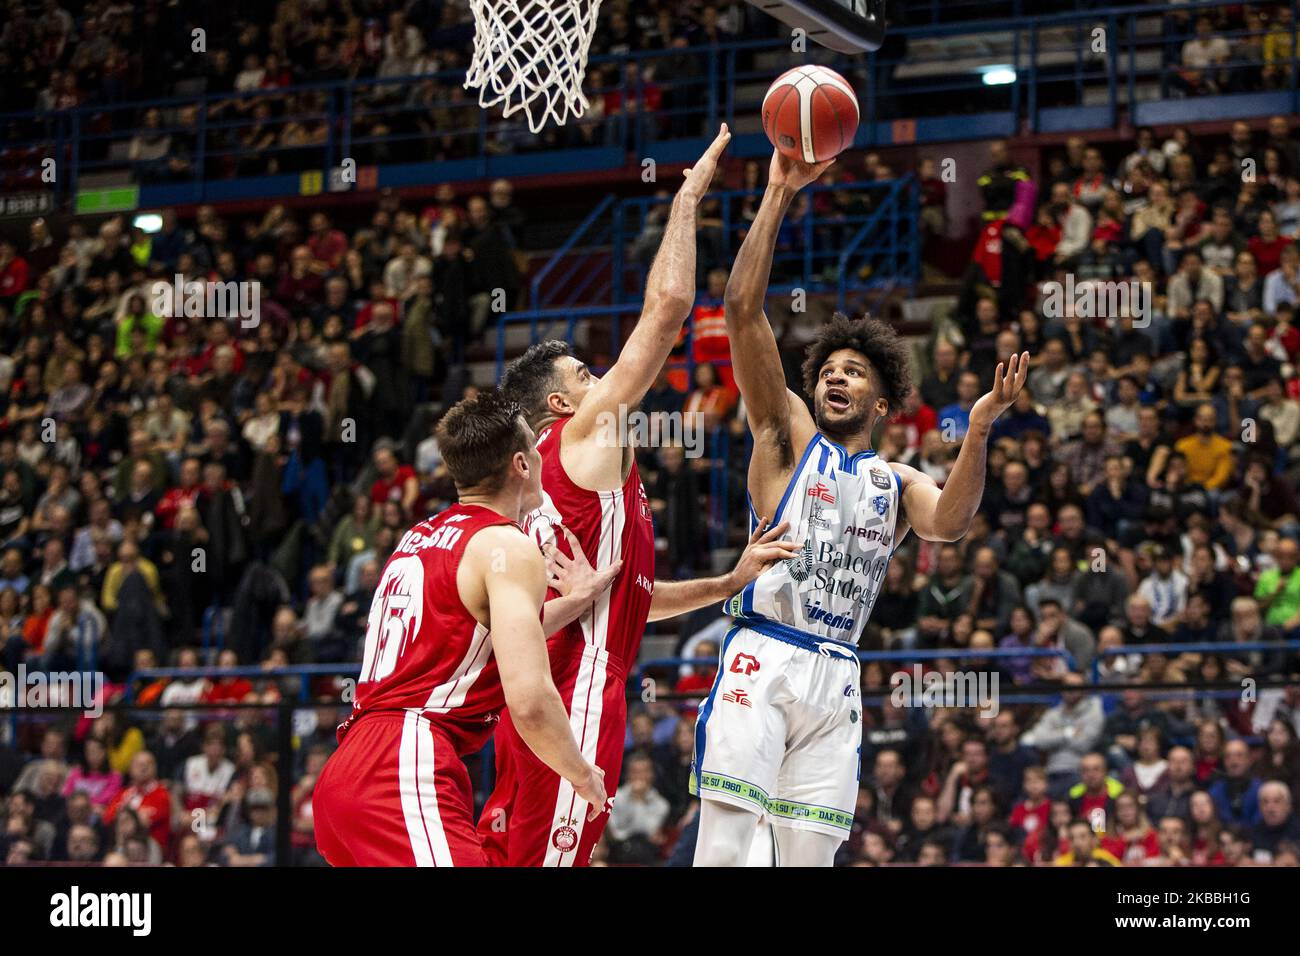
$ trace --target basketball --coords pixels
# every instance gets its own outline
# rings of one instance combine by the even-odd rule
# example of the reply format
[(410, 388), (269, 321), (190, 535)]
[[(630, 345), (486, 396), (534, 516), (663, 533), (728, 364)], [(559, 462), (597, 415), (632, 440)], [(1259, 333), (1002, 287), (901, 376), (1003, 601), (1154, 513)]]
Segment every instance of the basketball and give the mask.
[(852, 145), (859, 120), (858, 100), (851, 86), (840, 74), (824, 66), (810, 65), (791, 69), (776, 79), (765, 94), (762, 107), (762, 120), (765, 133), (776, 148), (790, 158), (808, 163), (819, 163), (830, 159)]

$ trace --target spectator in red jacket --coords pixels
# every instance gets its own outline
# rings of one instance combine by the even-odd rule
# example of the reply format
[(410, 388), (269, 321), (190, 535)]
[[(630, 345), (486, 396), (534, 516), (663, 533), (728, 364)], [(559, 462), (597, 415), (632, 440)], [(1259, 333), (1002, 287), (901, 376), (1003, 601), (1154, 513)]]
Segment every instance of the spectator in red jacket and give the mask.
[(171, 838), (171, 800), (168, 788), (158, 779), (156, 759), (150, 751), (141, 751), (132, 758), (129, 775), (130, 785), (120, 792), (104, 812), (103, 821), (105, 825), (112, 826), (117, 815), (124, 806), (137, 814), (165, 855), (169, 847)]
[(382, 446), (375, 451), (373, 461), (378, 474), (371, 487), (370, 496), (373, 502), (380, 505), (390, 500), (399, 502), (408, 518), (412, 513), (412, 509), (419, 495), (419, 484), (417, 474), (412, 466), (400, 463), (393, 449), (387, 446)]
[(13, 299), (27, 290), (29, 281), (29, 270), (27, 261), (17, 253), (16, 247), (12, 241), (7, 239), (0, 239), (0, 301)]

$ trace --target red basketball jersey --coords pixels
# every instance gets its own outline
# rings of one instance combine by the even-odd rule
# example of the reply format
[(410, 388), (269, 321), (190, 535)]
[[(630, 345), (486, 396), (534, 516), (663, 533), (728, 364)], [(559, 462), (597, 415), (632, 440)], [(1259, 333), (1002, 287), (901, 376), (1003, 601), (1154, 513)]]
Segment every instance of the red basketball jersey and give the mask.
[(414, 526), (403, 536), (381, 573), (368, 618), (364, 654), (352, 713), (339, 732), (340, 738), (364, 712), (417, 709), (427, 716), (444, 715), (470, 725), (482, 723), (484, 742), (504, 702), (489, 631), (463, 605), (457, 589), (456, 573), (468, 542), (483, 528), (514, 523), (501, 514), (479, 505), (456, 505)]
[(617, 491), (599, 492), (581, 488), (567, 475), (560, 456), (561, 434), (569, 419), (562, 419), (540, 432), (537, 445), (542, 458), (543, 505), (525, 518), (525, 528), (541, 545), (553, 540), (567, 554), (568, 547), (563, 535), (556, 536), (553, 526), (558, 521), (573, 533), (593, 567), (600, 569), (621, 558), (624, 563), (611, 587), (584, 614), (550, 639), (553, 652), (562, 641), (580, 641), (605, 651), (623, 673), (635, 661), (648, 617), (654, 581), (655, 546), (651, 510), (635, 461), (623, 486)]

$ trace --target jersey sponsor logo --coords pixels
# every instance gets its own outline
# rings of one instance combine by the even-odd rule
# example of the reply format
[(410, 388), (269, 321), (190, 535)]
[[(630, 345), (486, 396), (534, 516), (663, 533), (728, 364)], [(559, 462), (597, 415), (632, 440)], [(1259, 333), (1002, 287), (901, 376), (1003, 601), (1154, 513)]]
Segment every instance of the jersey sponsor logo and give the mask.
[(867, 541), (879, 540), (884, 547), (889, 547), (892, 542), (892, 536), (886, 533), (884, 527), (869, 528), (850, 525), (845, 530), (845, 534), (863, 539)]
[(733, 703), (752, 708), (752, 703), (749, 697), (748, 692), (743, 689), (734, 689), (736, 690), (725, 692), (722, 696), (723, 701)]
[(801, 583), (807, 579), (813, 570), (813, 550), (811, 541), (806, 539), (798, 557), (785, 560), (785, 564), (790, 577), (796, 582)]
[(553, 846), (558, 850), (562, 852), (567, 852), (572, 850), (576, 845), (578, 841), (578, 836), (576, 831), (571, 826), (565, 825), (554, 829), (551, 840)]
[(643, 589), (649, 594), (653, 595), (653, 582), (642, 574), (638, 574), (636, 578), (635, 584)]
[(748, 676), (761, 669), (761, 665), (757, 658), (745, 653), (738, 653), (733, 660), (729, 670), (730, 672)]
[(819, 481), (809, 489), (806, 496), (830, 504), (834, 504), (836, 500), (835, 495), (831, 493), (830, 488), (823, 481)]
[(808, 621), (821, 623), (828, 628), (834, 630), (848, 630), (854, 627), (854, 619), (849, 615), (836, 614), (825, 608), (818, 602), (804, 604), (804, 608)]
[(836, 547), (831, 542), (821, 542), (814, 562), (810, 542), (805, 542), (808, 571), (799, 577), (791, 570), (791, 578), (801, 583), (810, 576), (812, 580), (810, 588), (848, 599), (856, 606), (873, 600), (888, 563), (888, 554), (851, 554)]
[(814, 500), (811, 504), (807, 521), (808, 527), (816, 527), (828, 530), (832, 527), (832, 524), (837, 523), (839, 518), (838, 512), (833, 512), (829, 518), (825, 517), (824, 508), (820, 501)]
[(859, 696), (859, 692), (856, 686), (852, 684), (850, 684), (845, 687), (843, 694), (846, 697), (850, 697)]
[(652, 514), (647, 495), (643, 485), (638, 487), (639, 497), (640, 513), (642, 518), (648, 521), (652, 521)]
[(890, 476), (871, 470), (871, 481), (874, 486), (883, 490), (889, 490), (892, 486), (892, 482)]

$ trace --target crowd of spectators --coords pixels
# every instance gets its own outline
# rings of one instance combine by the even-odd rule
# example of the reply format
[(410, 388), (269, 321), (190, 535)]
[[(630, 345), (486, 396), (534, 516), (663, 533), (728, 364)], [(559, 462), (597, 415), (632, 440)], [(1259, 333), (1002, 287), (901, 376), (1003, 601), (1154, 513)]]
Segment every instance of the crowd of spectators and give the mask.
[[(90, 2), (9, 0), (0, 40), (0, 113), (40, 112), (40, 116), (13, 126), (16, 142), (41, 136), (42, 122), (69, 108), (88, 107), (95, 136), (81, 144), (81, 162), (128, 163), (141, 183), (246, 176), (321, 168), (331, 135), (330, 120), (344, 105), (324, 84), (347, 80), (374, 81), (360, 88), (351, 102), (352, 159), (361, 164), (462, 158), (480, 153), (480, 109), (462, 83), (475, 32), (466, 0), (281, 0), (277, 3), (236, 2), (216, 16), (211, 8), (193, 4)], [(631, 132), (611, 118), (638, 113), (638, 122), (659, 122), (646, 115), (698, 102), (705, 66), (698, 55), (671, 51), (727, 42), (757, 19), (744, 1), (606, 0), (591, 48), (592, 55), (662, 50), (666, 57), (621, 67), (593, 63), (586, 86), (592, 93), (585, 119), (535, 135), (521, 119), (501, 123), (487, 135), (486, 149), (495, 153), (614, 142)], [(8, 168), (7, 186), (40, 181), (37, 154), (18, 149), (0, 158)], [(207, 96), (201, 117), (199, 106), (132, 106), (170, 96)], [(687, 132), (680, 117), (663, 123), (666, 132)], [(697, 115), (688, 122), (693, 133), (702, 121)], [(200, 124), (204, 143), (200, 169)], [(669, 76), (676, 90), (662, 87)]]
[[(709, 90), (709, 58), (699, 51), (737, 40), (776, 36), (781, 25), (741, 0), (606, 0), (600, 7), (587, 80), (589, 106), (583, 119), (534, 134), (521, 118), (502, 121), (483, 134), (475, 96), (461, 85), (475, 31), (467, 0), (285, 0), (273, 4), (239, 1), (216, 17), (205, 6), (150, 1), (138, 6), (110, 0), (9, 0), (0, 40), (0, 74), (12, 78), (0, 90), (0, 113), (39, 112), (11, 128), (14, 141), (33, 141), (49, 132), (43, 121), (65, 110), (88, 107), (79, 162), (112, 167), (127, 163), (141, 183), (231, 177), (319, 169), (331, 163), (325, 146), (340, 139), (353, 143), (353, 161), (368, 164), (449, 159), (568, 146), (634, 144), (646, 133), (675, 137), (705, 133), (699, 107)], [(1164, 14), (1161, 37), (1136, 40), (1161, 47), (1163, 62), (1158, 78), (1163, 96), (1189, 96), (1290, 88), (1295, 68), (1290, 5), (1253, 5), (1191, 10), (1175, 4)], [(908, 38), (896, 32), (888, 37), (875, 78), (881, 115), (930, 114), (939, 100), (951, 111), (1005, 108), (1004, 91), (977, 86), (941, 97), (900, 77), (898, 67), (908, 61)], [(0, 155), (6, 186), (38, 184), (44, 147), (18, 148)], [(1015, 15), (1010, 8), (952, 10), (951, 19)], [(149, 101), (166, 96), (207, 96), (204, 105), (152, 106)], [(348, 80), (368, 81), (346, 103), (328, 84)], [(902, 9), (891, 16), (902, 23), (926, 22), (931, 12)], [(860, 86), (868, 81), (859, 63), (839, 64)], [(601, 58), (629, 53), (661, 55), (610, 62)], [(350, 128), (330, 128), (349, 104)], [(753, 51), (740, 51), (737, 66), (748, 70)]]
[[(915, 392), (882, 433), (879, 452), (945, 481), (964, 432), (965, 415), (1000, 359), (1024, 347), (1034, 356), (1029, 386), (992, 435), (986, 496), (970, 535), (955, 544), (905, 543), (892, 561), (866, 637), (867, 649), (952, 648), (954, 656), (927, 666), (997, 675), (1001, 710), (911, 708), (891, 694), (890, 673), (877, 661), (863, 667), (863, 789), (844, 863), (1295, 864), (1300, 827), (1292, 802), (1300, 779), (1300, 656), (1280, 642), (1300, 638), (1300, 550), (1295, 493), (1300, 406), (1296, 398), (1294, 141), (1283, 117), (1258, 130), (1238, 123), (1224, 145), (1178, 132), (1161, 145), (1149, 130), (1111, 156), (1075, 137), (1036, 180), (998, 143), (981, 182), (998, 253), (981, 240), (962, 299), (922, 346)], [(346, 683), (320, 676), (294, 711), (295, 751), (276, 753), (274, 706), (299, 694), (299, 682), (268, 673), (135, 681), (132, 707), (118, 710), (127, 673), (159, 665), (283, 665), (357, 661), (371, 589), (397, 534), (452, 497), (431, 433), (432, 411), (466, 389), (450, 338), (472, 325), (469, 297), (449, 297), (448, 249), (464, 243), (454, 198), (419, 212), (386, 194), (370, 224), (345, 234), (318, 211), (301, 224), (283, 208), (251, 221), (227, 221), (210, 208), (148, 236), (110, 219), (91, 237), (74, 222), (64, 238), (37, 222), (25, 247), (0, 244), (3, 422), (0, 451), (0, 628), (6, 671), (100, 667), (108, 678), (101, 718), (20, 720), (0, 750), (4, 859), (252, 865), (274, 861), (281, 760), (292, 760), (291, 862), (313, 864), (309, 792), (345, 707)], [(600, 862), (685, 862), (693, 842), (695, 805), (686, 790), (695, 700), (712, 682), (712, 663), (653, 674), (674, 695), (633, 709), (626, 775)], [(720, 477), (734, 500), (743, 487), (743, 455), (673, 445), (639, 450), (660, 537), (661, 574), (694, 574), (708, 560)], [(693, 411), (739, 444), (745, 439), (719, 306), (726, 270), (705, 270), (686, 364), (687, 341), (646, 398), (647, 412)], [(185, 279), (261, 281), (261, 322), (153, 313), (150, 283), (179, 271)], [(1045, 316), (1045, 292), (1068, 281), (1150, 282), (1148, 305), (1114, 314)], [(464, 221), (508, 236), (528, 221), (503, 189), (469, 202)], [(706, 617), (681, 652), (710, 661), (726, 621)], [(1276, 178), (1252, 181), (1223, 172), (1267, 153), (1284, 159)], [(1033, 222), (1021, 229), (1008, 207), (1032, 186)], [(1186, 683), (1231, 688), (1249, 677), (1256, 693), (1178, 691)], [(1211, 649), (1160, 653), (1124, 649), (1177, 642)], [(1019, 703), (1011, 694), (1026, 687), (1060, 703)], [(1115, 688), (1104, 696), (1078, 688), (1095, 677)], [(735, 512), (722, 530), (727, 544), (742, 532)], [(785, 359), (798, 364), (797, 340), (783, 337)]]

